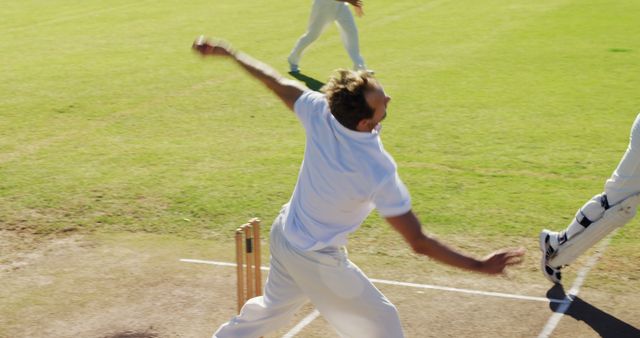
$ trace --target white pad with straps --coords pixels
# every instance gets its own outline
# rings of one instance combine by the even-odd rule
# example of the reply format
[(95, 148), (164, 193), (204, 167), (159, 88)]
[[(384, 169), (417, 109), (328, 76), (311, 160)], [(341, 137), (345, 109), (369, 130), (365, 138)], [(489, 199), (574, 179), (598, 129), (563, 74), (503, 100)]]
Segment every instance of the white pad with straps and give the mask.
[(611, 232), (629, 222), (636, 215), (637, 207), (640, 203), (640, 192), (628, 197), (624, 200), (606, 210), (601, 218), (597, 221), (589, 225), (586, 229), (559, 246), (556, 254), (551, 257), (548, 262), (550, 266), (557, 268), (570, 264), (578, 257)]

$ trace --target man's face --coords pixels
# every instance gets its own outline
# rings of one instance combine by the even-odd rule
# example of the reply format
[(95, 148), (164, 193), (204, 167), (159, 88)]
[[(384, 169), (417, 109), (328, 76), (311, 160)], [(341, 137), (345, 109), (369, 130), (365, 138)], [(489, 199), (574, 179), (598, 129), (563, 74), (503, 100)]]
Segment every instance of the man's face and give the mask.
[(361, 131), (371, 132), (387, 115), (386, 109), (391, 98), (386, 95), (382, 86), (378, 84), (374, 84), (372, 89), (365, 94), (365, 97), (369, 105), (374, 111), (373, 116), (369, 119), (362, 120), (358, 126), (358, 130)]

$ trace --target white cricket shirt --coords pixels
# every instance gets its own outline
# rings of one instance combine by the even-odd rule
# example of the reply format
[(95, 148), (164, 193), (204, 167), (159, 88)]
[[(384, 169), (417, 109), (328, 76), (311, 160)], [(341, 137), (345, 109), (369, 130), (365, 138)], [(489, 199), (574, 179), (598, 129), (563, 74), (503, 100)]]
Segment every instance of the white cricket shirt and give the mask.
[(346, 246), (348, 234), (355, 231), (375, 207), (382, 217), (399, 216), (411, 210), (410, 195), (397, 173), (397, 167), (392, 157), (384, 150), (378, 131), (366, 132), (353, 131), (341, 125), (330, 112), (328, 102), (322, 93), (306, 90), (295, 103), (294, 110), (306, 130), (306, 144), (304, 158), (293, 194), (284, 211), (284, 234), (290, 243), (301, 250), (317, 250), (330, 246)]

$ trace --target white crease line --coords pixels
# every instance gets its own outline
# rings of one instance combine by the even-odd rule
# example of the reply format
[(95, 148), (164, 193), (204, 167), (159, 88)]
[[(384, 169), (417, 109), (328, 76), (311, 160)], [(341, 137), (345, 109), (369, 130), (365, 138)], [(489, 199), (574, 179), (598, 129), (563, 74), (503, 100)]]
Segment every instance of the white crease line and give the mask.
[(571, 288), (566, 295), (563, 303), (556, 309), (554, 314), (549, 319), (543, 329), (538, 336), (538, 338), (548, 338), (557, 326), (559, 322), (571, 305), (573, 300), (577, 296), (584, 281), (588, 273), (602, 256), (612, 237), (615, 232), (615, 230), (606, 240), (601, 243), (595, 254), (590, 257), (588, 261), (578, 273), (576, 278)]
[[(212, 261), (193, 259), (180, 259), (180, 261), (185, 262), (192, 263), (207, 264), (212, 265), (223, 266), (236, 267), (237, 265), (236, 263), (220, 262), (216, 261)], [(269, 271), (269, 267), (261, 266), (261, 270), (265, 271)]]
[[(549, 303), (557, 303), (564, 304), (570, 302), (566, 299), (551, 299), (544, 297), (537, 297), (503, 293), (474, 290), (449, 287), (403, 282), (378, 279), (369, 279), (374, 283), (385, 284), (410, 287), (426, 289), (430, 289), (462, 293), (496, 297), (505, 298), (524, 300), (537, 301)], [(236, 267), (235, 263), (188, 259), (181, 259), (180, 261), (193, 263), (197, 263), (222, 266), (227, 266)], [(260, 270), (269, 270), (269, 268), (263, 266)]]
[(293, 337), (300, 332), (305, 326), (309, 324), (319, 316), (319, 311), (315, 309), (313, 309), (315, 310), (303, 319), (295, 326), (281, 338), (291, 338)]
[(493, 292), (475, 290), (458, 288), (438, 286), (423, 284), (410, 283), (376, 279), (369, 279), (375, 283), (404, 286), (418, 288), (431, 289), (463, 293), (497, 297), (504, 298), (508, 298), (515, 299), (536, 301), (556, 303), (565, 303), (566, 300), (555, 299), (551, 299), (544, 297), (539, 297)]

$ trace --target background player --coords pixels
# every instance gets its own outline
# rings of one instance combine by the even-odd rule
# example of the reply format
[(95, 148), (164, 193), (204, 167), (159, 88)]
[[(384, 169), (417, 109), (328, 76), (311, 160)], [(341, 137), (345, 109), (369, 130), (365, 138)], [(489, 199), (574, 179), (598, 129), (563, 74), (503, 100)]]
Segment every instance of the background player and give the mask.
[(299, 38), (290, 54), (288, 58), (291, 73), (299, 73), (299, 63), (303, 52), (311, 43), (317, 39), (330, 22), (336, 22), (339, 29), (343, 45), (352, 61), (354, 69), (372, 71), (367, 69), (364, 60), (360, 54), (358, 32), (354, 18), (349, 8), (348, 4), (352, 5), (358, 16), (364, 15), (362, 8), (363, 4), (362, 0), (314, 0), (306, 33)]

